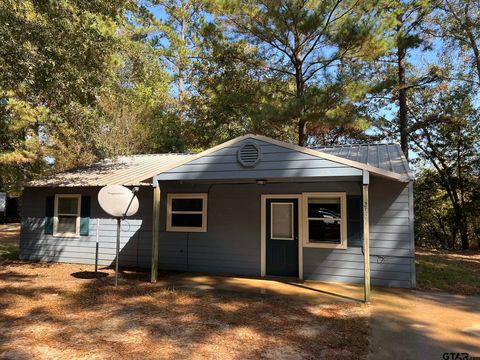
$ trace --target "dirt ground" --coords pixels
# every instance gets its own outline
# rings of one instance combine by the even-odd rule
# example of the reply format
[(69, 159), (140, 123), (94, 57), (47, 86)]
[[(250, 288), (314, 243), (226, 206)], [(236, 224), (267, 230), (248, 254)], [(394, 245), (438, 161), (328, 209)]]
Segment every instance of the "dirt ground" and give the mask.
[(433, 249), (417, 248), (416, 250), (416, 254), (422, 256), (434, 256), (448, 260), (454, 261), (459, 260), (478, 263), (480, 262), (480, 250), (476, 249), (468, 250), (453, 251), (449, 250), (437, 250)]
[(10, 261), (0, 266), (0, 359), (58, 358), (95, 359), (143, 358), (184, 359), (251, 359), (255, 358), (278, 359), (363, 359), (368, 354), (368, 309), (362, 305), (351, 303), (323, 305), (268, 295), (213, 291), (199, 291), (168, 289), (148, 282), (148, 273), (125, 272), (120, 286), (114, 289), (112, 270), (101, 269), (106, 277), (92, 279), (92, 266), (65, 264), (41, 264)]
[(13, 245), (18, 245), (20, 227), (20, 223), (13, 223), (9, 224), (0, 224), (0, 239), (2, 243)]
[[(113, 273), (111, 269), (101, 269), (102, 278), (93, 276), (93, 267), (85, 265), (34, 263), (8, 260), (18, 254), (18, 224), (0, 225), (0, 242), (5, 256), (0, 261), (0, 359), (50, 359), (54, 358), (91, 359), (153, 358), (158, 359), (251, 359), (255, 358), (276, 359), (365, 359), (368, 352), (368, 308), (356, 303), (322, 304), (271, 295), (221, 291), (174, 289), (148, 282), (149, 273), (124, 271), (118, 288), (113, 288)], [(162, 272), (160, 278), (172, 275)]]
[[(0, 256), (0, 359), (43, 359), (60, 358), (83, 359), (120, 359), (127, 358), (158, 359), (362, 359), (407, 358), (413, 353), (422, 353), (425, 358), (437, 359), (444, 351), (473, 351), (479, 335), (478, 297), (454, 294), (475, 294), (478, 288), (479, 252), (444, 252), (418, 249), (417, 268), (419, 288), (423, 290), (435, 290), (435, 293), (394, 289), (375, 289), (372, 305), (367, 307), (353, 302), (321, 303), (284, 296), (220, 290), (216, 287), (173, 288), (162, 283), (150, 284), (148, 273), (123, 271), (119, 288), (113, 288), (113, 273), (111, 269), (101, 269), (101, 277), (92, 276), (93, 267), (86, 265), (33, 263), (13, 260), (18, 249), (18, 225), (0, 225), (0, 248), (6, 256)], [(175, 273), (160, 273), (160, 279), (175, 278)], [(443, 293), (438, 290), (448, 291), (454, 295)]]

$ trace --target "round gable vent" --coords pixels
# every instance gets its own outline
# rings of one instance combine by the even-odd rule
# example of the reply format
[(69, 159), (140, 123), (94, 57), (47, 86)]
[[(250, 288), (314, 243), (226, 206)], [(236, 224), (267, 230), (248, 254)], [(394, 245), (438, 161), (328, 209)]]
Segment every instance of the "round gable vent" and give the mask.
[(247, 143), (241, 147), (238, 151), (237, 156), (238, 154), (238, 161), (242, 166), (247, 167), (252, 167), (256, 166), (261, 159), (261, 151), (259, 146), (254, 143)]

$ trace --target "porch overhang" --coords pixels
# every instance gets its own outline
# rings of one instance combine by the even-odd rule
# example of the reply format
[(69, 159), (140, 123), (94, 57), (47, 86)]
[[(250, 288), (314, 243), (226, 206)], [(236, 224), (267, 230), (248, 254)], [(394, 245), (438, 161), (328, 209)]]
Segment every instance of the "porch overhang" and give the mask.
[[(164, 168), (152, 179), (154, 188), (158, 189), (163, 183), (173, 182), (186, 183), (258, 183), (326, 182), (350, 181), (358, 183), (362, 189), (363, 217), (364, 290), (365, 301), (369, 301), (370, 295), (369, 217), (369, 185), (371, 176), (380, 177), (399, 182), (408, 182), (412, 180), (409, 172), (396, 172), (373, 166), (369, 164), (350, 160), (322, 152), (285, 143), (256, 135), (250, 135), (235, 139), (223, 144)], [(156, 281), (156, 271), (158, 252), (158, 235), (154, 234), (152, 248), (155, 252), (152, 256), (152, 281)], [(250, 150), (246, 154), (247, 158), (256, 154), (259, 158), (255, 160), (251, 166), (246, 166), (241, 158), (243, 149), (250, 145)], [(158, 223), (159, 219), (157, 214), (154, 218), (154, 229), (158, 229)], [(154, 196), (154, 208), (159, 198)], [(154, 194), (160, 193), (157, 189)]]
[[(297, 184), (307, 183), (307, 186), (314, 184), (329, 183), (328, 187), (335, 186), (344, 186), (342, 185), (334, 185), (333, 182), (339, 182), (343, 181), (348, 185), (348, 189), (358, 189), (362, 195), (363, 228), (363, 243), (362, 250), (364, 262), (364, 298), (367, 303), (370, 298), (370, 276), (369, 211), (369, 193), (370, 173), (366, 171), (352, 173), (350, 176), (332, 177), (327, 176), (321, 177), (304, 177), (300, 178), (296, 177), (272, 178), (261, 179), (261, 184), (258, 179), (250, 178), (238, 178), (240, 177), (228, 178), (225, 176), (211, 179), (181, 178), (172, 178), (169, 180), (159, 180), (158, 177), (154, 177), (153, 204), (153, 217), (154, 221), (153, 225), (152, 244), (152, 283), (157, 281), (159, 241), (160, 217), (160, 190), (163, 186), (165, 191), (180, 186), (185, 185), (187, 189), (211, 189), (213, 184), (249, 184), (254, 188), (258, 188), (257, 192), (263, 193), (261, 189), (264, 185), (268, 186), (264, 189), (271, 191), (272, 187), (267, 187), (271, 185), (277, 184), (271, 194), (286, 196), (284, 184), (287, 188), (292, 189), (292, 183)], [(296, 197), (301, 199), (301, 193), (289, 193), (288, 198)], [(299, 266), (299, 278), (303, 280), (303, 265)], [(298, 254), (303, 254), (302, 247)], [(264, 255), (261, 255), (260, 259), (264, 259)]]
[(164, 173), (153, 177), (153, 186), (164, 181), (173, 181), (203, 183), (255, 183), (258, 179), (263, 179), (270, 183), (312, 182), (321, 181), (354, 181), (361, 180), (363, 175), (363, 171), (358, 169), (350, 168), (344, 168), (331, 171), (322, 172), (304, 170), (300, 171), (291, 170), (279, 171), (263, 171), (252, 173), (217, 172), (213, 173), (208, 171), (195, 173)]

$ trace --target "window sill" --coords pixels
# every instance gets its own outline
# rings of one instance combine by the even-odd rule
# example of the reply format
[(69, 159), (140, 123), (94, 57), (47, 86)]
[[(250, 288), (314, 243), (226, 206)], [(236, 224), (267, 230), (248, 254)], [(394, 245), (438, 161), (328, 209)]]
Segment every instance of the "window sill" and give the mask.
[(78, 234), (63, 234), (57, 233), (52, 235), (54, 237), (71, 238), (80, 238), (80, 235)]
[(207, 232), (207, 229), (203, 228), (185, 227), (167, 227), (166, 232), (196, 232), (200, 233), (201, 232)]
[(312, 248), (317, 248), (336, 249), (340, 249), (344, 250), (347, 249), (347, 243), (345, 242), (340, 244), (328, 243), (315, 243), (305, 242), (307, 243), (303, 243), (303, 247)]

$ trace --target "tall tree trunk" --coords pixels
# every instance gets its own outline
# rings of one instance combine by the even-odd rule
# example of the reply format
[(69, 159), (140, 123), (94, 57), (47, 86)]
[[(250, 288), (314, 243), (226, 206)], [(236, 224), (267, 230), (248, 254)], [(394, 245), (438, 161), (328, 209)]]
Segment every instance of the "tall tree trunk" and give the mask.
[(462, 246), (462, 249), (466, 250), (470, 248), (469, 244), (468, 227), (466, 223), (466, 219), (462, 216), (462, 221), (460, 229), (460, 233)]
[(432, 226), (432, 229), (436, 235), (438, 241), (440, 242), (442, 249), (447, 250), (449, 246), (448, 243), (449, 235), (444, 223), (443, 220), (442, 216), (439, 214), (434, 210), (433, 209), (434, 214), (434, 218), (436, 219), (438, 226), (441, 230), (442, 232), (440, 235), (436, 229), (438, 228), (436, 226)]
[(474, 60), (477, 72), (478, 81), (480, 82), (480, 51), (478, 47), (474, 37), (470, 29), (467, 30), (467, 35), (469, 39), (472, 50), (474, 54)]
[[(458, 142), (456, 152), (457, 150), (457, 171), (459, 184), (460, 194), (460, 201), (459, 203), (461, 215), (460, 234), (462, 246), (461, 248), (465, 250), (469, 248), (468, 223), (467, 215), (466, 214), (465, 187), (462, 164), (462, 156), (460, 143)], [(461, 133), (460, 130), (457, 134), (457, 136), (461, 137)]]
[(452, 5), (448, 1), (446, 2), (448, 10), (454, 17), (460, 27), (466, 35), (468, 39), (469, 44), (473, 52), (474, 56), (474, 64), (477, 72), (477, 76), (480, 83), (480, 51), (477, 44), (474, 34), (472, 31), (472, 27), (475, 28), (476, 24), (472, 24), (470, 16), (471, 12), (469, 8), (470, 2), (465, 0), (464, 5), (464, 16), (460, 16)]
[(457, 230), (455, 224), (454, 225), (451, 231), (450, 240), (450, 245), (449, 249), (451, 250), (455, 250), (455, 244), (457, 236)]
[[(184, 87), (183, 70), (183, 59), (181, 54), (179, 55), (178, 74), (178, 99), (180, 104), (183, 100)], [(180, 36), (181, 44), (182, 48), (185, 44), (186, 24), (186, 23), (184, 18), (182, 18), (180, 28)]]
[(454, 210), (454, 224), (456, 229), (455, 233), (459, 233), (461, 242), (462, 249), (466, 249), (465, 250), (469, 248), (468, 235), (465, 225), (466, 225), (463, 218), (463, 211), (460, 204), (459, 203), (455, 203), (453, 204)]
[(480, 52), (478, 48), (474, 42), (473, 48), (474, 50), (475, 61), (477, 70), (477, 74), (480, 84)]
[(294, 56), (295, 62), (294, 61), (295, 69), (296, 91), (297, 107), (300, 103), (300, 108), (298, 112), (298, 146), (305, 146), (307, 142), (306, 123), (304, 118), (305, 106), (305, 98), (304, 100), (305, 92), (305, 82), (303, 76), (303, 65), (300, 59), (300, 54), (295, 52)]
[(306, 123), (302, 118), (298, 123), (298, 145), (301, 146), (305, 146), (306, 144), (307, 139), (306, 132)]
[[(405, 59), (406, 55), (406, 51), (400, 39), (398, 39), (397, 50), (398, 81), (398, 89), (399, 111), (399, 122), (400, 142), (401, 148), (407, 160), (408, 160), (408, 120), (407, 99), (406, 78)], [(397, 28), (397, 33), (400, 34), (402, 30), (403, 15), (401, 14), (396, 18), (399, 20), (399, 24)]]

